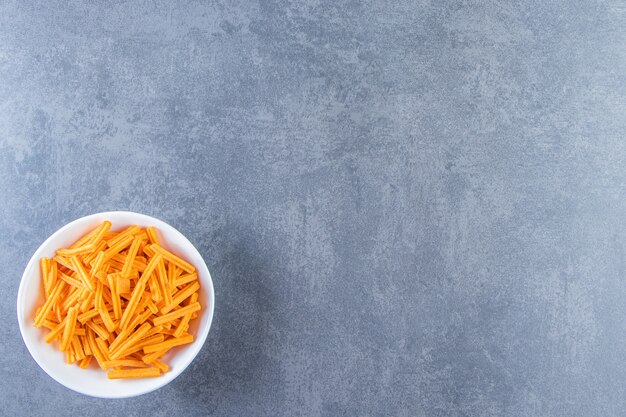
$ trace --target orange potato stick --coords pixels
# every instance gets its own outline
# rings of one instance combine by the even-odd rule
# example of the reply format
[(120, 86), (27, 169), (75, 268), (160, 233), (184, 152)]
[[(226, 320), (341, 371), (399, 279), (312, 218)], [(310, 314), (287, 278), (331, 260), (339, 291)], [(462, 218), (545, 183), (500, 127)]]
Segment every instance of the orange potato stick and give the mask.
[(109, 284), (111, 291), (111, 295), (113, 307), (114, 314), (115, 320), (119, 320), (121, 316), (121, 302), (119, 296), (117, 292), (116, 283), (116, 274), (109, 274), (108, 277)]
[(109, 332), (113, 332), (117, 327), (116, 325), (111, 318), (107, 309), (103, 307), (102, 306), (99, 310), (100, 315), (106, 328)]
[(138, 233), (141, 229), (137, 226), (136, 225), (132, 225), (130, 226), (124, 230), (118, 233), (118, 235), (108, 241), (108, 246), (111, 247), (128, 237), (131, 237), (131, 241), (134, 235)]
[(83, 369), (84, 369), (88, 368), (90, 363), (93, 356), (91, 355), (87, 355), (89, 356), (85, 356), (79, 364), (79, 367)]
[(99, 281), (100, 280), (96, 281), (96, 287), (94, 301), (94, 308), (99, 311), (102, 307), (103, 303), (102, 298), (103, 300), (103, 284)]
[(165, 335), (161, 334), (156, 334), (148, 337), (148, 335), (138, 342), (130, 346), (125, 347), (121, 353), (125, 356), (129, 356), (141, 351), (143, 347), (149, 345), (159, 343), (165, 340)]
[(96, 338), (96, 343), (101, 353), (104, 360), (105, 361), (106, 361), (110, 360), (108, 348), (106, 341), (100, 338)]
[(174, 283), (176, 278), (177, 270), (177, 266), (170, 262), (168, 262), (167, 275), (167, 281), (169, 285), (169, 290), (171, 294), (174, 291), (175, 287)]
[(67, 350), (73, 336), (75, 328), (77, 315), (78, 315), (78, 311), (77, 307), (71, 307), (68, 312), (68, 316), (65, 324), (61, 344), (60, 349), (63, 353)]
[(151, 258), (155, 256), (155, 252), (149, 247), (151, 246), (146, 244), (142, 249), (142, 252)]
[(50, 293), (50, 283), (49, 278), (50, 262), (50, 258), (40, 258), (40, 273), (44, 288), (44, 293), (47, 298)]
[(150, 310), (148, 309), (142, 313), (137, 316), (136, 318), (131, 321), (131, 326), (129, 327), (133, 328), (137, 326), (144, 323), (152, 314)]
[(58, 256), (54, 256), (53, 259), (55, 261), (60, 265), (69, 270), (73, 270), (73, 268), (69, 260), (69, 259), (63, 257), (56, 255)]
[(158, 309), (151, 299), (149, 299), (147, 305), (149, 309), (152, 313), (152, 314), (156, 314), (158, 313)]
[(48, 333), (44, 339), (46, 343), (50, 343), (56, 339), (62, 332), (65, 326), (65, 320), (61, 322), (58, 325)]
[(107, 377), (110, 379), (122, 379), (139, 378), (156, 377), (160, 376), (160, 369), (153, 367), (151, 368), (144, 368), (128, 369), (112, 370), (108, 372)]
[(93, 309), (83, 313), (78, 316), (78, 321), (83, 324), (94, 317), (99, 315), (99, 312), (95, 308)]
[(195, 267), (186, 261), (169, 251), (165, 249), (161, 246), (157, 244), (153, 244), (148, 247), (155, 252), (161, 254), (164, 258), (173, 263), (178, 267), (189, 273), (195, 272)]
[(130, 279), (128, 278), (122, 277), (121, 275), (117, 275), (116, 278), (116, 285), (118, 293), (121, 294), (126, 293), (130, 293), (131, 284), (130, 283)]
[(104, 241), (100, 241), (95, 247), (95, 249), (91, 252), (83, 256), (83, 262), (87, 265), (92, 265), (92, 264), (98, 255), (106, 249), (106, 242)]
[(152, 353), (143, 355), (141, 360), (145, 363), (149, 364), (160, 358), (164, 355), (166, 354), (169, 349), (165, 349)]
[(159, 325), (173, 320), (183, 316), (188, 313), (192, 313), (201, 309), (200, 303), (196, 302), (189, 305), (179, 309), (171, 312), (162, 316), (156, 317), (153, 321), (154, 325)]
[(160, 289), (157, 277), (156, 277), (154, 273), (149, 279), (149, 283), (150, 289), (152, 295), (152, 299), (158, 303), (162, 300), (162, 295), (161, 297)]
[(109, 332), (103, 327), (98, 324), (93, 322), (94, 321), (88, 321), (85, 325), (95, 332), (101, 339), (108, 339), (109, 337)]
[(146, 228), (146, 232), (148, 236), (149, 240), (151, 244), (160, 244), (160, 243), (157, 236), (157, 231), (155, 227), (154, 226), (150, 226)]
[(110, 221), (106, 220), (108, 221), (104, 221), (98, 228), (97, 231), (94, 235), (90, 240), (89, 242), (96, 245), (100, 243), (104, 238), (105, 234), (108, 233), (112, 225)]
[(50, 289), (51, 288), (55, 286), (58, 276), (58, 264), (55, 260), (50, 260), (49, 277), (48, 281)]
[(94, 289), (94, 285), (84, 268), (81, 261), (75, 256), (74, 256), (69, 259), (73, 267), (72, 269), (76, 272), (78, 276), (83, 282), (84, 286), (91, 291), (95, 290)]
[(200, 286), (199, 282), (195, 281), (182, 289), (174, 295), (172, 303), (161, 308), (161, 314), (166, 314), (176, 306), (180, 304), (187, 298), (191, 296), (191, 295), (199, 290)]
[(87, 337), (85, 329), (80, 329), (83, 330), (84, 335), (80, 336), (80, 341), (85, 355), (93, 355), (91, 348), (87, 340)]
[(167, 278), (167, 273), (165, 267), (164, 261), (162, 259), (157, 266), (157, 274), (161, 295), (166, 305), (172, 304), (172, 295), (170, 289), (170, 285)]
[(71, 249), (82, 246), (90, 242), (90, 241), (99, 231), (103, 226), (103, 224), (100, 224), (100, 225), (84, 235), (70, 246), (69, 248)]
[(87, 296), (83, 298), (83, 301), (80, 307), (80, 312), (82, 313), (87, 311), (93, 306), (95, 293), (93, 292), (88, 292)]
[(141, 241), (140, 237), (135, 236), (133, 239), (127, 255), (126, 256), (122, 271), (122, 276), (127, 277), (130, 275), (131, 269), (139, 248)]
[(164, 350), (168, 350), (176, 346), (192, 343), (194, 339), (193, 335), (188, 334), (179, 338), (173, 338), (157, 344), (145, 346), (143, 349), (144, 353), (149, 353), (158, 352)]
[(134, 289), (130, 299), (122, 315), (120, 323), (120, 328), (123, 329), (127, 326), (131, 318), (134, 313), (136, 308), (145, 289), (145, 283), (141, 283), (141, 279)]
[(168, 372), (169, 368), (169, 367), (166, 363), (156, 360), (150, 364), (157, 368), (162, 372), (160, 373), (164, 373)]
[(155, 270), (159, 262), (162, 258), (163, 257), (159, 254), (158, 254), (153, 257), (150, 260), (142, 274), (139, 282), (147, 283), (149, 278)]
[(72, 347), (75, 353), (75, 356), (76, 360), (80, 360), (84, 359), (85, 355), (83, 350), (79, 339), (78, 336), (74, 335), (71, 341)]
[(105, 253), (101, 251), (100, 253), (99, 251), (93, 262), (92, 268), (90, 272), (90, 275), (92, 279), (93, 279), (100, 270), (101, 269), (103, 264), (104, 264), (104, 259)]
[(129, 245), (130, 245), (134, 237), (130, 236), (126, 236), (113, 245), (108, 248), (105, 252), (105, 262), (110, 261), (115, 255), (119, 253)]
[[(132, 269), (135, 269), (141, 272), (144, 270), (147, 264), (144, 257), (136, 256), (132, 263)], [(120, 266), (120, 272), (123, 267), (126, 257), (124, 254), (116, 254), (109, 262), (113, 261)]]
[[(193, 313), (188, 313), (182, 318), (173, 335), (178, 338), (179, 337), (187, 330), (190, 321)], [(198, 293), (193, 293), (189, 299), (189, 304), (192, 304), (198, 301)]]
[(99, 365), (103, 370), (105, 369), (103, 365), (105, 361), (105, 359), (101, 352), (100, 348), (97, 344), (94, 332), (88, 327), (87, 336), (87, 340), (91, 350), (96, 358)]
[(58, 323), (48, 319), (45, 319), (42, 325), (42, 326), (51, 330), (53, 330), (58, 324)]
[(118, 359), (121, 355), (121, 354), (126, 348), (131, 346), (145, 336), (152, 326), (148, 323), (144, 323), (144, 324), (124, 342), (115, 349), (110, 351), (111, 359)]
[(76, 279), (64, 273), (65, 272), (58, 271), (58, 278), (59, 278), (67, 283), (72, 286), (81, 289), (85, 288), (84, 283), (83, 285), (82, 281)]
[(61, 292), (66, 284), (64, 281), (58, 281), (57, 283), (51, 292), (50, 296), (46, 300), (40, 311), (38, 316), (36, 316), (35, 321), (35, 327), (41, 327), (43, 321), (56, 303), (58, 299)]
[(180, 277), (176, 278), (174, 282), (174, 286), (177, 287), (190, 282), (197, 280), (198, 278), (197, 272), (194, 272), (194, 273), (182, 275)]
[(104, 363), (105, 368), (123, 367), (146, 368), (148, 365), (144, 363), (144, 362), (140, 360), (128, 359), (119, 359), (117, 360), (111, 360)]
[(82, 255), (95, 250), (96, 246), (95, 245), (90, 243), (83, 246), (70, 249), (57, 249), (56, 254), (60, 256), (69, 257), (78, 255)]

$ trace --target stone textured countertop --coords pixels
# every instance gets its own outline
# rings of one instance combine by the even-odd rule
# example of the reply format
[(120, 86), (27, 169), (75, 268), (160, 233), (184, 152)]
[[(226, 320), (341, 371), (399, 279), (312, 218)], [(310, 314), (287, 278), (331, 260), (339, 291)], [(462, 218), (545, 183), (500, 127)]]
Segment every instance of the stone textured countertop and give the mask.
[[(8, 416), (443, 416), (599, 416), (626, 416), (626, 7), (623, 1), (259, 1), (154, 1), (2, 1), (0, 7), (0, 308), (0, 414)], [(181, 230), (201, 251), (213, 276), (217, 300), (213, 327), (199, 356), (185, 372), (163, 389), (137, 398), (115, 401), (90, 398), (71, 392), (49, 378), (30, 357), (18, 330), (14, 304), (22, 271), (36, 248), (56, 229), (82, 215), (109, 210), (131, 210), (159, 217)]]

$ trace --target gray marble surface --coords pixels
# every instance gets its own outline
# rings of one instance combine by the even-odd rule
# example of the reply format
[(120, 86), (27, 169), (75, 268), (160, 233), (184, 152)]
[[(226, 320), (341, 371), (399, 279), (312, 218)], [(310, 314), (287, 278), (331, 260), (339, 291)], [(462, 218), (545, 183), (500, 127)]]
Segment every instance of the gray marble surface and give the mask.
[[(426, 416), (626, 416), (626, 76), (626, 4), (621, 1), (376, 1), (144, 2), (1, 1), (0, 5), (0, 304), (0, 414), (8, 416)], [(190, 368), (166, 388), (139, 398), (115, 401), (88, 398), (64, 389), (38, 368), (22, 343), (15, 318), (15, 300), (22, 271), (38, 244), (63, 224), (92, 212), (127, 209), (160, 217), (181, 230), (198, 246), (213, 273), (217, 296), (214, 325), (204, 349)]]

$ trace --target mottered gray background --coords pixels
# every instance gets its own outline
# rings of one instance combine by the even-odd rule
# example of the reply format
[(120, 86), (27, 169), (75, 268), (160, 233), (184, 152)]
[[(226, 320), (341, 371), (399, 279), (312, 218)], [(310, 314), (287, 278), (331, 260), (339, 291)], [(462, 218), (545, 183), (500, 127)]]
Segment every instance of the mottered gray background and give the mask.
[[(0, 286), (0, 408), (5, 416), (123, 415), (128, 416), (622, 416), (626, 414), (626, 290), (624, 241), (626, 236), (626, 5), (620, 1), (219, 1), (0, 1)], [(205, 347), (190, 368), (164, 389), (137, 398), (117, 401), (93, 399), (66, 390), (37, 367), (21, 340), (15, 317), (15, 301), (22, 270), (39, 244), (59, 227), (85, 214), (115, 209), (136, 211), (159, 217), (181, 230), (200, 249), (213, 275), (217, 298), (214, 323)]]

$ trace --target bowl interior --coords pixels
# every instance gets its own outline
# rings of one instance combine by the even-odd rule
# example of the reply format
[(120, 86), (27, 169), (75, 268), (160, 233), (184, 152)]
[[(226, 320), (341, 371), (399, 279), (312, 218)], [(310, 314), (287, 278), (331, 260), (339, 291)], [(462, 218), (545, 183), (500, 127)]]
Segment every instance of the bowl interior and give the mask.
[[(75, 391), (92, 396), (106, 398), (121, 398), (139, 395), (158, 389), (177, 377), (191, 362), (200, 350), (208, 334), (212, 319), (214, 304), (214, 294), (212, 282), (208, 269), (200, 254), (189, 240), (171, 226), (160, 220), (149, 216), (130, 212), (107, 212), (92, 215), (73, 221), (56, 232), (41, 245), (30, 260), (23, 275), (18, 294), (17, 307), (18, 321), (25, 344), (33, 357), (43, 370), (59, 383)], [(56, 249), (68, 246), (104, 220), (111, 220), (113, 230), (118, 230), (134, 224), (143, 227), (153, 225), (159, 230), (162, 246), (185, 259), (196, 267), (201, 287), (199, 298), (202, 308), (200, 316), (190, 324), (189, 332), (195, 336), (194, 343), (172, 349), (163, 359), (170, 367), (170, 371), (158, 378), (153, 378), (126, 380), (108, 380), (105, 372), (93, 361), (88, 369), (81, 369), (77, 366), (66, 364), (64, 354), (58, 350), (58, 344), (48, 344), (43, 341), (48, 329), (34, 328), (33, 323), (36, 308), (43, 302), (44, 297), (38, 262), (41, 257), (52, 257)]]

